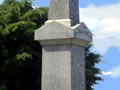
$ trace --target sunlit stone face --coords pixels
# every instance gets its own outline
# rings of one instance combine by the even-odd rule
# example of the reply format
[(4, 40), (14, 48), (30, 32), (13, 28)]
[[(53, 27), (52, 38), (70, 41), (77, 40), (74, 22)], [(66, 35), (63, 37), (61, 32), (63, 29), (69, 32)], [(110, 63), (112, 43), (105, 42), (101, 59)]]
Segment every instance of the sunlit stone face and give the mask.
[(78, 0), (50, 0), (49, 15), (49, 20), (53, 20), (64, 19), (71, 19), (71, 20), (74, 25), (79, 23), (79, 11)]

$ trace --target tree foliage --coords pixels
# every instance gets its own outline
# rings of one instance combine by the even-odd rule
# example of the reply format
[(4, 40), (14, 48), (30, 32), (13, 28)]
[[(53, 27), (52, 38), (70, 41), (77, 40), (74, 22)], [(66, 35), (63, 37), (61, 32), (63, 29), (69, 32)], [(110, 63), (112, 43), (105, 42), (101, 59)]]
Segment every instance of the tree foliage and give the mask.
[[(47, 19), (48, 12), (48, 8), (33, 8), (32, 5), (32, 0), (4, 0), (4, 1), (0, 6), (0, 76), (1, 74), (0, 81), (0, 90), (39, 90), (41, 82), (40, 83), (41, 73), (41, 58), (42, 52), (41, 47), (38, 42), (34, 41), (34, 31), (43, 25), (44, 23)], [(86, 50), (86, 58), (87, 64), (86, 62), (87, 71), (86, 75), (87, 79), (87, 90), (92, 90), (92, 88), (91, 88), (93, 84), (96, 84), (96, 80), (101, 80), (101, 78), (95, 75), (100, 73), (100, 70), (96, 68), (95, 69), (95, 64), (99, 62), (100, 60), (100, 56), (97, 54), (92, 53), (88, 50), (90, 49), (88, 47)]]
[(40, 86), (40, 80), (41, 74), (40, 70), (41, 66), (41, 47), (38, 42), (34, 41), (34, 30), (38, 28), (43, 25), (46, 20), (47, 20), (47, 16), (48, 8), (32, 8), (32, 4), (31, 1), (25, 0), (5, 0), (0, 6), (0, 76), (1, 74), (0, 81), (0, 90), (37, 90), (38, 87), (41, 87), (37, 85), (39, 84)]
[(93, 45), (89, 45), (87, 49), (86, 47), (86, 53), (85, 51), (86, 57), (86, 90), (95, 90), (91, 87), (95, 84), (99, 84), (96, 82), (103, 79), (97, 75), (100, 74), (101, 74), (101, 70), (100, 69), (96, 67), (96, 63), (97, 65), (101, 60), (101, 56), (98, 54), (91, 52), (90, 49), (92, 46)]

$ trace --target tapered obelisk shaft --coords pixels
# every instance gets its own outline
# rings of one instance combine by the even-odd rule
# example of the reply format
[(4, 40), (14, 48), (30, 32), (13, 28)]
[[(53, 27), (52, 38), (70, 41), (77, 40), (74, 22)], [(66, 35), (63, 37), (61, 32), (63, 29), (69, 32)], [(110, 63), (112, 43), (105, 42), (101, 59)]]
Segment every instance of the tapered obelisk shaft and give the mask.
[(79, 7), (78, 0), (50, 0), (49, 15), (49, 20), (53, 20), (66, 19), (70, 19), (72, 23), (72, 25), (78, 24), (79, 22)]

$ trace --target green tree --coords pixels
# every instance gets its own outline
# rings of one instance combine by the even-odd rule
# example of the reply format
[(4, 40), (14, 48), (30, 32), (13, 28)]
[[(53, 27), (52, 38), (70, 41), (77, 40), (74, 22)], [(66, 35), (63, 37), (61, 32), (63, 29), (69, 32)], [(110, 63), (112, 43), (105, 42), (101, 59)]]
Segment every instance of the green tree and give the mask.
[[(0, 81), (0, 90), (39, 90), (41, 82), (40, 83), (41, 73), (41, 58), (42, 52), (41, 47), (38, 42), (34, 41), (34, 31), (43, 25), (44, 23), (47, 19), (48, 12), (48, 8), (33, 8), (32, 5), (32, 0), (4, 0), (4, 1), (0, 6), (0, 76), (1, 74)], [(96, 84), (96, 80), (101, 80), (101, 78), (95, 75), (100, 73), (100, 70), (94, 66), (94, 65), (100, 61), (100, 55), (90, 52), (89, 47), (86, 50), (86, 66), (87, 70), (86, 74), (87, 80), (86, 84), (87, 86), (87, 90), (92, 90), (92, 88), (91, 88), (93, 84)]]
[(101, 74), (101, 70), (100, 69), (96, 67), (96, 63), (97, 65), (100, 61), (101, 63), (101, 56), (98, 54), (91, 52), (90, 49), (92, 46), (93, 45), (89, 45), (87, 49), (86, 47), (86, 53), (85, 51), (86, 55), (86, 90), (93, 90), (95, 89), (91, 87), (95, 84), (99, 84), (96, 82), (102, 80), (102, 78), (97, 75), (100, 74)]
[[(48, 8), (32, 8), (32, 2), (29, 0), (5, 0), (0, 6), (0, 76), (1, 74), (0, 81), (0, 90), (37, 90), (38, 87), (40, 87), (40, 81), (39, 83), (41, 76), (41, 57), (42, 53), (41, 52), (41, 47), (38, 42), (34, 41), (34, 30), (35, 30), (44, 24), (44, 23), (47, 19), (47, 16)], [(38, 83), (39, 85), (39, 86), (37, 85)]]

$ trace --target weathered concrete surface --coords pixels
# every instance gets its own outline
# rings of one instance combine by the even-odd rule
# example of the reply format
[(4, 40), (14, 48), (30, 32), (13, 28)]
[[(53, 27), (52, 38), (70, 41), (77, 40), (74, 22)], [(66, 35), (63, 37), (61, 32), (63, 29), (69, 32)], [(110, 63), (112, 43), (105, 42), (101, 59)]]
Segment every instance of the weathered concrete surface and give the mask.
[(54, 21), (50, 23), (37, 30), (35, 33), (36, 34), (35, 39), (36, 40), (44, 40), (59, 39), (69, 38), (73, 37), (73, 30), (71, 28), (57, 22)]
[(49, 15), (49, 19), (42, 28), (39, 29), (35, 31), (35, 40), (39, 41), (42, 46), (42, 90), (85, 90), (85, 48), (88, 44), (88, 43), (92, 41), (92, 34), (84, 23), (80, 22), (79, 21), (79, 13), (78, 0), (50, 0)]
[(77, 45), (72, 45), (71, 54), (72, 57), (71, 62), (71, 81), (72, 81), (71, 83), (72, 87), (71, 85), (71, 90), (85, 90), (86, 88), (85, 81), (86, 83), (85, 79), (86, 81), (85, 77), (86, 79), (85, 74), (85, 52), (84, 47), (81, 47)]
[(71, 50), (70, 52), (71, 48), (71, 45), (52, 45), (48, 46), (43, 46), (43, 55), (42, 70), (42, 90), (71, 90)]
[(71, 19), (72, 22), (71, 25), (74, 25), (79, 23), (79, 9), (78, 0), (50, 0), (49, 15), (49, 20), (53, 20), (64, 19)]
[(63, 44), (65, 45), (47, 45), (43, 46), (43, 54), (42, 71), (42, 90), (85, 90), (85, 53), (84, 48), (79, 46), (70, 44), (69, 45)]
[(41, 43), (43, 52), (42, 53), (42, 90), (85, 90), (85, 51), (84, 49), (92, 39), (92, 34), (84, 23), (81, 23), (71, 27), (69, 26), (56, 21), (51, 21), (53, 22), (46, 23), (42, 28), (38, 29), (35, 33), (35, 40), (39, 41)]
[(78, 24), (73, 27), (69, 27), (58, 22), (54, 21), (45, 25), (41, 28), (37, 30), (36, 29), (35, 36), (35, 40), (50, 40), (59, 39), (57, 40), (62, 39), (66, 39), (70, 38), (73, 39), (77, 39), (87, 41), (87, 43), (91, 41), (92, 39), (92, 34), (84, 23), (82, 23)]

